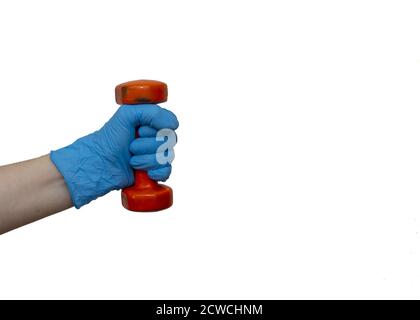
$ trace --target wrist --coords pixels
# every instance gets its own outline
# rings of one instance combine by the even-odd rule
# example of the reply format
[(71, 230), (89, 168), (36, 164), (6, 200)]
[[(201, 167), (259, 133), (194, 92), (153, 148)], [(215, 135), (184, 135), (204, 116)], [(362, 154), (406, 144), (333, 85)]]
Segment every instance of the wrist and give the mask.
[(102, 196), (113, 190), (119, 189), (130, 183), (130, 173), (122, 172), (115, 164), (120, 160), (111, 157), (101, 150), (98, 132), (96, 132), (79, 139), (72, 144), (68, 146), (55, 151), (51, 151), (50, 156), (51, 160), (64, 178), (73, 203), (77, 209), (101, 196)]

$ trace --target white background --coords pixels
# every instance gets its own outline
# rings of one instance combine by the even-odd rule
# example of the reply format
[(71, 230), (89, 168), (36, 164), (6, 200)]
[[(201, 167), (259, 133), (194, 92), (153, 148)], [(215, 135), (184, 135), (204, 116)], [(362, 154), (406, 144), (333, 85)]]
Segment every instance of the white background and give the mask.
[(132, 214), (121, 208), (119, 192), (114, 192), (79, 210), (72, 209), (0, 236), (0, 298), (270, 298), (420, 298), (420, 7), (417, 1), (182, 1), (44, 1), (0, 1), (0, 165), (43, 155), (101, 127), (117, 108), (114, 99), (114, 86), (121, 82), (142, 78), (162, 80), (169, 84), (169, 102), (165, 104), (181, 119), (173, 175), (168, 182), (175, 190), (175, 204), (170, 210), (152, 214)]

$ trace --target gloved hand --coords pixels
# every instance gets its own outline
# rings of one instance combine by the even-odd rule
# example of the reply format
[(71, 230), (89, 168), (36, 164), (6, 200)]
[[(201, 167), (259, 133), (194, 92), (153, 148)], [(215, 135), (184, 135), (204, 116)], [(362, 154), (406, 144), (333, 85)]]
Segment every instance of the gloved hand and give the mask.
[[(171, 172), (171, 163), (161, 164), (157, 160), (157, 150), (164, 141), (157, 141), (156, 136), (157, 131), (161, 129), (178, 129), (178, 120), (173, 113), (157, 105), (151, 104), (121, 106), (111, 119), (98, 131), (79, 139), (67, 147), (51, 152), (50, 157), (52, 161), (63, 176), (66, 183), (74, 205), (78, 208), (101, 196), (113, 190), (117, 190), (132, 185), (134, 181), (133, 168), (147, 171), (150, 178), (156, 180), (163, 181), (167, 179)], [(135, 129), (140, 125), (139, 138), (135, 139)], [(174, 153), (172, 149), (165, 151)]]

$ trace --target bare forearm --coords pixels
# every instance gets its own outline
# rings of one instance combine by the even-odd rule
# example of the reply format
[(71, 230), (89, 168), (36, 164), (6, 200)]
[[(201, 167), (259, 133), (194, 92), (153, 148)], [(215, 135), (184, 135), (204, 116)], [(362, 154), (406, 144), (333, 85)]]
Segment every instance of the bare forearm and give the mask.
[(70, 196), (63, 178), (49, 158), (49, 154), (39, 158), (0, 167), (0, 234), (43, 218), (50, 215), (69, 208), (73, 205)]

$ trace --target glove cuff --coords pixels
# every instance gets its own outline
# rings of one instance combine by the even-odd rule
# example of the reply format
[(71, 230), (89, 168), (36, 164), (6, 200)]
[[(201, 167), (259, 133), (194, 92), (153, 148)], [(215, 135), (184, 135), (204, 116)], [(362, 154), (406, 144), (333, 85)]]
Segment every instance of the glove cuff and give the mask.
[(74, 206), (78, 209), (99, 197), (117, 188), (114, 184), (115, 177), (112, 176), (113, 173), (105, 169), (105, 160), (100, 153), (90, 147), (95, 145), (96, 133), (94, 133), (79, 139), (72, 144), (59, 150), (51, 151), (50, 156), (51, 160), (63, 176), (71, 197)]

